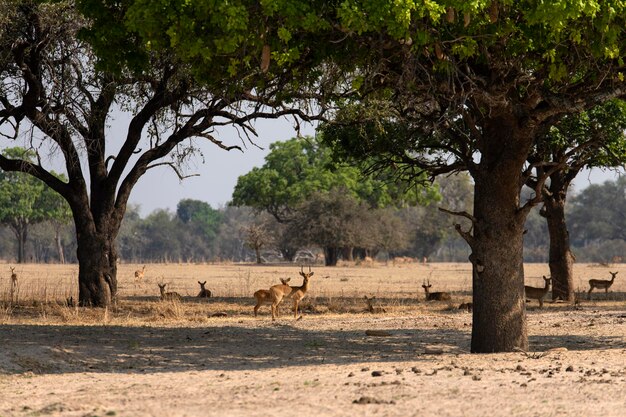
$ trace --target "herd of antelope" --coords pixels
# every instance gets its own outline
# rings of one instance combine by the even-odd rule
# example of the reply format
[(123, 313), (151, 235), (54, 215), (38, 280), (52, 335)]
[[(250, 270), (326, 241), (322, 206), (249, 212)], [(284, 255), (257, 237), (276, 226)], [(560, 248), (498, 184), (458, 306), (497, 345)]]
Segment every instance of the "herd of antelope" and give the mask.
[[(253, 311), (255, 318), (260, 307), (265, 304), (271, 304), (271, 314), (273, 322), (279, 315), (279, 306), (284, 299), (289, 298), (293, 301), (294, 319), (301, 319), (298, 315), (300, 302), (304, 299), (309, 289), (310, 278), (314, 275), (309, 265), (307, 273), (302, 266), (299, 273), (303, 280), (301, 286), (293, 286), (289, 284), (291, 278), (280, 278), (281, 283), (272, 286), (268, 289), (258, 289), (253, 295), (256, 301)], [(539, 308), (543, 308), (543, 301), (550, 290), (552, 279), (543, 275), (544, 287), (524, 286), (526, 300), (538, 300)], [(608, 297), (608, 290), (613, 284), (618, 272), (610, 272), (611, 280), (593, 279), (589, 280), (588, 298), (591, 299), (591, 294), (594, 289), (603, 289)], [(422, 287), (424, 289), (426, 301), (451, 301), (451, 294), (447, 292), (431, 291), (430, 279), (423, 282)], [(158, 284), (161, 301), (182, 301), (183, 297), (178, 292), (169, 292), (165, 291), (166, 284)], [(363, 296), (367, 307), (365, 311), (372, 313), (382, 313), (387, 311), (382, 307), (373, 305), (375, 297)], [(18, 277), (14, 267), (10, 267), (11, 275), (11, 300), (18, 289)], [(208, 298), (212, 297), (212, 292), (205, 288), (206, 282), (198, 282), (201, 291), (195, 297), (200, 298)], [(141, 280), (145, 277), (146, 267), (144, 264), (143, 268), (134, 272), (135, 280)], [(471, 311), (473, 306), (470, 301), (459, 305), (458, 309)]]

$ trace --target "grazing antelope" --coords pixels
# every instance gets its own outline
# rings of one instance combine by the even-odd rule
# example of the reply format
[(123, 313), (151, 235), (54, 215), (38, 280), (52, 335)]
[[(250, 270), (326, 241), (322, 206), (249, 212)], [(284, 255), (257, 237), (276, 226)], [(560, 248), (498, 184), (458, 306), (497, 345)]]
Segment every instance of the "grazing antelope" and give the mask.
[(206, 289), (205, 287), (206, 281), (202, 282), (198, 281), (198, 285), (199, 284), (201, 288), (200, 291), (197, 296), (199, 298), (210, 298), (212, 295), (211, 291)]
[(458, 308), (460, 310), (464, 310), (468, 312), (472, 312), (473, 308), (473, 303), (471, 302), (467, 302), (465, 303), (461, 303)]
[[(268, 302), (268, 304), (272, 302), (270, 290), (260, 289), (253, 294), (257, 302), (254, 308), (254, 315), (256, 318), (258, 309), (264, 304)], [(280, 278), (282, 285), (289, 287), (288, 283), (290, 280), (290, 278)]]
[(426, 301), (447, 301), (451, 300), (451, 295), (447, 292), (430, 292), (429, 289), (432, 285), (428, 281), (427, 283), (423, 283), (422, 287), (424, 288), (425, 292)]
[(141, 270), (136, 270), (134, 273), (135, 278), (140, 280), (144, 278), (145, 270), (146, 267), (145, 264)]
[(182, 297), (176, 292), (165, 292), (165, 290), (166, 284), (158, 284), (159, 288), (160, 288), (161, 300), (166, 301), (164, 300), (175, 301), (181, 301)]
[(368, 298), (365, 294), (364, 299), (367, 305), (367, 311), (373, 314), (380, 313), (386, 313), (386, 310), (382, 307), (378, 306), (374, 306), (373, 303), (375, 299), (375, 296)]
[(612, 276), (611, 280), (607, 280), (591, 279), (589, 281), (590, 288), (588, 292), (588, 297), (590, 298), (591, 297), (591, 293), (594, 288), (601, 289), (605, 289), (605, 293), (608, 297), (608, 290), (612, 285), (618, 272), (609, 272)]
[(551, 278), (547, 278), (543, 276), (545, 282), (545, 286), (542, 288), (533, 287), (529, 286), (524, 286), (526, 298), (529, 299), (537, 299), (539, 303), (539, 307), (542, 308), (543, 306), (543, 299), (548, 292), (550, 288)]
[(278, 315), (278, 307), (284, 297), (290, 297), (293, 299), (294, 307), (294, 318), (298, 319), (298, 309), (299, 303), (305, 296), (309, 287), (309, 279), (314, 274), (309, 265), (309, 272), (305, 273), (302, 266), (299, 274), (303, 277), (303, 285), (298, 287), (281, 284), (270, 287), (270, 291), (272, 302), (272, 320), (275, 320)]

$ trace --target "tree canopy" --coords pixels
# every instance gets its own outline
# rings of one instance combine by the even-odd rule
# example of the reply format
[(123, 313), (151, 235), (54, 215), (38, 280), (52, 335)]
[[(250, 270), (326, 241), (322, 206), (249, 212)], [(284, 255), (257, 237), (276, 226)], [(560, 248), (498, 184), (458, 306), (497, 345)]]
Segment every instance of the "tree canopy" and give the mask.
[(309, 137), (301, 139), (296, 138), (283, 142), (276, 142), (270, 145), (270, 151), (262, 167), (253, 169), (247, 174), (240, 176), (233, 192), (232, 205), (245, 205), (269, 212), (279, 221), (288, 220), (297, 206), (305, 201), (316, 192), (326, 193), (334, 189), (340, 188), (355, 198), (374, 208), (392, 205), (415, 204), (436, 199), (437, 193), (435, 188), (420, 186), (394, 181), (393, 177), (383, 172), (376, 176), (372, 175), (364, 176), (357, 167), (335, 162), (331, 150), (322, 144), (319, 137)]

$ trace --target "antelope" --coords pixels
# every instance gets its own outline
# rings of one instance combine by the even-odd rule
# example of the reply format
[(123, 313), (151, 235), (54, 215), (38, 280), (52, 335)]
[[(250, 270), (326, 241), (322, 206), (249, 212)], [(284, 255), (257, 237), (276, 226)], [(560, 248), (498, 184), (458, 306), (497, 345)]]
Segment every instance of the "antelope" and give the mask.
[(612, 285), (618, 272), (609, 272), (612, 276), (611, 280), (607, 280), (591, 279), (589, 281), (590, 288), (588, 292), (588, 297), (590, 298), (591, 297), (591, 293), (594, 288), (600, 289), (604, 288), (605, 289), (605, 293), (608, 297), (608, 290)]
[(298, 309), (299, 303), (305, 296), (309, 287), (309, 279), (314, 274), (309, 265), (309, 272), (305, 273), (302, 266), (299, 274), (303, 277), (303, 282), (302, 286), (294, 287), (282, 284), (271, 286), (270, 291), (272, 302), (272, 320), (275, 320), (278, 315), (278, 307), (284, 297), (290, 297), (293, 299), (294, 307), (294, 318), (298, 319)]
[(17, 278), (17, 274), (15, 273), (15, 269), (14, 267), (10, 267), (11, 273), (11, 281), (12, 289), (16, 287), (18, 282)]
[(200, 291), (197, 296), (199, 298), (210, 298), (212, 295), (211, 291), (206, 289), (205, 288), (206, 281), (202, 282), (198, 281), (198, 285), (199, 284), (201, 288)]
[(160, 294), (161, 300), (177, 301), (181, 301), (182, 297), (176, 292), (165, 292), (165, 290), (166, 284), (156, 284), (159, 286), (160, 290)]
[(145, 272), (146, 265), (145, 267), (145, 264), (141, 270), (136, 270), (134, 273), (134, 275), (136, 279), (143, 279)]
[(464, 310), (468, 312), (472, 312), (473, 308), (473, 303), (471, 302), (467, 302), (465, 303), (461, 303), (458, 308), (460, 310)]
[(373, 314), (378, 313), (386, 313), (386, 310), (382, 307), (378, 306), (374, 306), (373, 303), (375, 299), (375, 295), (369, 298), (365, 294), (364, 299), (367, 305), (367, 311)]
[(542, 308), (543, 306), (543, 299), (548, 292), (550, 288), (551, 278), (547, 278), (543, 276), (545, 282), (545, 286), (542, 288), (533, 287), (529, 286), (524, 286), (526, 298), (529, 299), (537, 299), (539, 303), (539, 307)]
[[(253, 294), (257, 302), (254, 308), (254, 315), (256, 318), (258, 309), (264, 304), (272, 302), (270, 290), (261, 289), (257, 291)], [(287, 283), (290, 281), (290, 278), (280, 278), (282, 285), (289, 287)]]
[(427, 283), (423, 283), (422, 287), (423, 287), (425, 291), (426, 301), (434, 301), (432, 300), (441, 301), (446, 301), (451, 300), (451, 295), (447, 292), (430, 292), (429, 289), (432, 285), (428, 281)]

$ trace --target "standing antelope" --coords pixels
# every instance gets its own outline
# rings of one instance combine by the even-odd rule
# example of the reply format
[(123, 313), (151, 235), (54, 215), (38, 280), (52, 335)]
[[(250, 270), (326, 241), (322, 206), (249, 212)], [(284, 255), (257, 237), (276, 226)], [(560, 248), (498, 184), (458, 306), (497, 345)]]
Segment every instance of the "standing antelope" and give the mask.
[(165, 292), (165, 290), (166, 284), (158, 284), (158, 285), (160, 289), (160, 294), (161, 300), (177, 301), (181, 301), (182, 297), (176, 292)]
[(14, 267), (10, 267), (11, 273), (11, 282), (12, 290), (16, 287), (18, 282), (17, 279), (17, 274), (15, 273), (15, 269)]
[(545, 286), (542, 288), (533, 287), (529, 286), (524, 286), (525, 291), (525, 295), (527, 299), (537, 299), (539, 303), (539, 307), (542, 308), (543, 306), (543, 299), (548, 292), (550, 288), (551, 278), (547, 278), (543, 276), (545, 282)]
[(429, 289), (433, 285), (429, 284), (429, 279), (427, 283), (423, 283), (422, 287), (424, 288), (425, 292), (426, 301), (434, 301), (432, 300), (441, 301), (447, 301), (451, 300), (451, 295), (447, 292), (430, 292)]
[(284, 297), (292, 297), (294, 304), (294, 318), (298, 319), (298, 309), (299, 303), (305, 296), (309, 287), (309, 280), (313, 273), (309, 265), (309, 272), (305, 273), (302, 266), (299, 274), (303, 277), (303, 285), (298, 287), (285, 285), (275, 285), (270, 288), (270, 292), (272, 300), (272, 320), (275, 320), (278, 315), (278, 307)]
[[(256, 291), (253, 295), (257, 301), (254, 310), (254, 315), (256, 318), (258, 309), (265, 303), (271, 303), (272, 301), (271, 294), (270, 290), (261, 289)], [(290, 288), (288, 284), (291, 278), (280, 278), (281, 283), (283, 283), (278, 285), (283, 285)]]
[(144, 278), (145, 270), (146, 267), (145, 264), (141, 270), (136, 270), (134, 273), (135, 278), (140, 280)]
[(591, 279), (589, 281), (590, 288), (588, 292), (588, 297), (590, 298), (591, 297), (591, 293), (594, 288), (601, 289), (605, 289), (605, 293), (608, 297), (608, 290), (612, 285), (618, 272), (609, 272), (612, 276), (611, 280), (607, 280)]
[(198, 285), (199, 284), (201, 288), (200, 291), (197, 296), (199, 298), (210, 298), (212, 294), (211, 291), (206, 289), (205, 287), (206, 281), (202, 282), (198, 281)]

